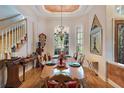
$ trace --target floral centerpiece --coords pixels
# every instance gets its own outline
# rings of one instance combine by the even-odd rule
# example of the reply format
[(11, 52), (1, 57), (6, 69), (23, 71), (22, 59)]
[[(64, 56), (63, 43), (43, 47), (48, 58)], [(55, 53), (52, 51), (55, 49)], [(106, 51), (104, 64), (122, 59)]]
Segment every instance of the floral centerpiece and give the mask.
[(59, 55), (59, 65), (61, 66), (65, 66), (64, 60), (66, 59), (65, 54), (62, 50)]
[(62, 51), (60, 51), (58, 61), (58, 65), (54, 68), (56, 68), (60, 70), (68, 69), (68, 68), (65, 63), (66, 57), (64, 52)]

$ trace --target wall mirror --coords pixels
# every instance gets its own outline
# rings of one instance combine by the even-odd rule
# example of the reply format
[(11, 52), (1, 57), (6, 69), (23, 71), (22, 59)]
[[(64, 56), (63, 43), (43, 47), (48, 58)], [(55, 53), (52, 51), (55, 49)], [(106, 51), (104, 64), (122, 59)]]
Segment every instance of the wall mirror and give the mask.
[(96, 15), (95, 14), (93, 21), (90, 33), (90, 52), (97, 55), (102, 55), (102, 37), (103, 39), (102, 34), (102, 27)]

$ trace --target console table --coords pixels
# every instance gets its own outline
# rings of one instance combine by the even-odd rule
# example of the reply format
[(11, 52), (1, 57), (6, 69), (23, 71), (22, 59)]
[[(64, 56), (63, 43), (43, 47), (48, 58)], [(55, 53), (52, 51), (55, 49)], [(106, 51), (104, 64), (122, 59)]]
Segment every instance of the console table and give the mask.
[(21, 63), (19, 63), (21, 60), (21, 58), (17, 59), (12, 60), (14, 59), (9, 60), (5, 60), (7, 61), (5, 62), (7, 67), (7, 82), (5, 87), (10, 88), (14, 88), (19, 87), (22, 83), (19, 78), (19, 64)]
[(34, 64), (37, 57), (35, 56), (33, 57), (31, 57), (23, 58), (20, 63), (22, 65), (23, 69), (23, 81), (25, 81), (25, 75), (26, 73), (25, 68), (28, 63), (32, 62), (33, 63), (33, 67), (34, 69)]
[(6, 60), (1, 60), (0, 63), (0, 71), (4, 66), (5, 62), (4, 61)]

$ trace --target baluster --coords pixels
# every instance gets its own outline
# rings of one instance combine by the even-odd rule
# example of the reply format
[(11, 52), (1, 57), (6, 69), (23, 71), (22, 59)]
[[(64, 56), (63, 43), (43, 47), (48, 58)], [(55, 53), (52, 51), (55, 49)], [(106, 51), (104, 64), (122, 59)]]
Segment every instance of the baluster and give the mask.
[(21, 33), (20, 35), (21, 30), (20, 27), (20, 23), (19, 25), (19, 42), (21, 39)]
[(16, 46), (16, 36), (15, 25), (14, 28), (14, 46)]
[(20, 40), (22, 40), (22, 32), (21, 23), (20, 26)]
[(14, 26), (13, 28), (13, 47), (15, 43), (15, 35)]
[(16, 25), (15, 27), (15, 47), (16, 45)]
[(19, 43), (18, 40), (18, 24), (16, 24), (16, 33), (17, 39), (16, 37), (17, 43)]
[(21, 39), (23, 39), (23, 34), (22, 23), (21, 26)]
[[(0, 41), (1, 44), (0, 49), (0, 61), (2, 59), (2, 32), (0, 38), (1, 39), (1, 43)], [(3, 30), (0, 30), (1, 33), (2, 31)]]
[(12, 48), (14, 44), (13, 39), (14, 35), (13, 34), (13, 27), (11, 28), (12, 32), (12, 46), (11, 46)]
[(23, 24), (23, 28), (24, 32), (23, 31), (24, 36), (23, 34), (24, 41), (25, 39), (25, 24)]
[(17, 25), (17, 38), (18, 44), (20, 42), (19, 37), (19, 25)]
[(19, 48), (19, 44), (18, 33), (18, 23), (16, 26), (16, 33), (17, 31), (16, 35), (17, 43), (17, 48)]
[(20, 41), (22, 38), (22, 34), (21, 23), (20, 26)]
[(9, 50), (7, 51), (11, 52), (11, 46), (10, 41), (11, 43), (10, 39), (11, 41), (10, 34), (11, 30), (9, 26), (9, 47), (8, 45)]
[(4, 32), (2, 30), (2, 59), (4, 59)]
[(22, 38), (24, 38), (24, 28), (22, 23)]
[(24, 35), (26, 35), (25, 23), (24, 24)]
[[(2, 58), (2, 32), (1, 34), (0, 32), (0, 37), (1, 41), (0, 44), (1, 42), (0, 47), (0, 61)], [(1, 29), (0, 31), (1, 32)]]
[(16, 23), (16, 43), (20, 43), (18, 41), (18, 25)]
[(22, 25), (23, 33), (23, 39), (24, 37), (24, 24)]
[(18, 40), (20, 43), (20, 32), (19, 23), (18, 26)]
[(5, 33), (6, 39), (5, 43), (6, 41), (5, 53), (7, 53), (8, 44), (7, 39), (8, 39), (7, 34), (7, 28), (6, 30), (6, 35)]

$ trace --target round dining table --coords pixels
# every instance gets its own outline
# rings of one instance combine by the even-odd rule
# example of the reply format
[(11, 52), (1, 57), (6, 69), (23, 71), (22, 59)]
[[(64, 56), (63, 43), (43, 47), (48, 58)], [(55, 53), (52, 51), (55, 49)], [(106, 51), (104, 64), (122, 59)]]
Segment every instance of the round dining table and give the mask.
[(70, 59), (67, 59), (65, 63), (66, 63), (66, 67), (62, 68), (58, 68), (57, 65), (58, 60), (57, 62), (56, 60), (56, 65), (44, 65), (44, 67), (41, 73), (41, 80), (45, 80), (45, 78), (54, 76), (55, 75), (62, 74), (70, 76), (72, 79), (74, 78), (78, 79), (82, 84), (83, 82), (83, 80), (85, 76), (84, 75), (84, 71), (82, 66), (77, 67), (73, 67), (69, 65), (69, 64), (73, 62), (78, 62), (72, 58), (68, 58)]

